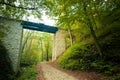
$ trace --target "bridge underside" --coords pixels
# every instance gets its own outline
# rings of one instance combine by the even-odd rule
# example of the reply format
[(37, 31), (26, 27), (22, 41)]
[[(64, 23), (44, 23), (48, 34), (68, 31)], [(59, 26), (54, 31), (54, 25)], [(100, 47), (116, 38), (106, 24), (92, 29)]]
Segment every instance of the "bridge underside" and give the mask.
[(46, 25), (41, 23), (36, 23), (25, 21), (23, 21), (22, 24), (24, 29), (27, 29), (39, 31), (51, 33), (54, 33), (55, 35), (56, 31), (58, 31), (58, 28), (53, 26)]

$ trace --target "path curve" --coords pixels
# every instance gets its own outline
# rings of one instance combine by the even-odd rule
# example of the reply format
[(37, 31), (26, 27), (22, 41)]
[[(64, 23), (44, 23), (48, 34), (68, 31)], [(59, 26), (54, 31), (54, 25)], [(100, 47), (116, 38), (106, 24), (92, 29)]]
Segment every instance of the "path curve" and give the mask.
[(38, 63), (37, 67), (37, 71), (38, 73), (36, 79), (37, 80), (101, 80), (101, 79), (94, 75), (90, 73), (83, 73), (83, 72), (79, 74), (81, 75), (75, 76), (72, 74), (72, 75), (60, 69), (59, 69), (52, 65), (46, 62), (47, 63)]

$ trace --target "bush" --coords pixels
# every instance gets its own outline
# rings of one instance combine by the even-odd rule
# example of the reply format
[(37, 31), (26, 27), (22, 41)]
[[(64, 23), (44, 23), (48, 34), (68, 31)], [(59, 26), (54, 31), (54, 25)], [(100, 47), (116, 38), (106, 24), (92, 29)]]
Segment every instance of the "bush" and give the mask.
[(91, 68), (93, 68), (98, 72), (108, 75), (112, 75), (118, 72), (118, 68), (113, 64), (109, 62), (103, 61), (96, 61), (91, 63)]
[(115, 76), (110, 79), (112, 80), (120, 80), (120, 73)]
[(35, 65), (31, 65), (33, 66), (23, 67), (21, 67), (21, 76), (16, 80), (35, 80), (36, 74), (37, 73), (36, 70)]
[[(66, 50), (64, 54), (60, 57), (59, 56), (58, 63), (61, 67), (62, 67), (66, 69), (77, 70), (84, 70), (82, 71), (91, 70), (96, 70), (94, 71), (98, 72), (108, 75), (112, 75), (117, 73), (118, 72), (118, 68), (115, 64), (110, 61), (107, 61), (106, 58), (108, 56), (103, 56), (106, 57), (102, 59), (100, 58), (98, 52), (97, 54), (97, 49), (96, 49), (94, 44), (89, 44), (85, 42), (81, 42), (83, 43), (79, 43), (75, 44), (71, 47)], [(103, 53), (106, 54), (110, 54), (108, 53)]]
[(67, 50), (66, 51), (58, 60), (58, 64), (62, 67), (67, 69), (76, 70), (76, 69), (79, 70), (88, 70), (89, 69), (90, 61), (91, 63), (90, 58), (92, 61), (91, 57), (92, 58), (90, 53), (89, 52), (89, 47), (86, 42), (83, 42), (76, 44), (71, 47)]
[(38, 61), (39, 63), (40, 57), (38, 53), (27, 53), (27, 55), (23, 53), (22, 52), (21, 65), (22, 66), (28, 66), (32, 65), (37, 64)]

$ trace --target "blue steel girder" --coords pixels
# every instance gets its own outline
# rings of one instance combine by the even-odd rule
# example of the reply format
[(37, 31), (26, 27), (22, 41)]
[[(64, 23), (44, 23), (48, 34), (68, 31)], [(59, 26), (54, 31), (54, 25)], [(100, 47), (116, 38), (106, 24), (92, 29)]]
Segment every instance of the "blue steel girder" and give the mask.
[(53, 26), (46, 25), (41, 23), (37, 23), (26, 21), (22, 21), (22, 23), (21, 23), (23, 26), (23, 28), (33, 30), (40, 31), (44, 32), (53, 33), (55, 34), (58, 30), (58, 28)]

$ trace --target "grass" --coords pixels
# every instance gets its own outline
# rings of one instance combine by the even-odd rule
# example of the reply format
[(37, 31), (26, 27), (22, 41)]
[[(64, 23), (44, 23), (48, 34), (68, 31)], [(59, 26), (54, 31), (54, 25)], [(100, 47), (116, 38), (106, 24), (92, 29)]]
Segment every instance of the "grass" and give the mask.
[(22, 67), (21, 68), (21, 76), (16, 80), (35, 80), (36, 75), (37, 71), (36, 73), (36, 69), (35, 65), (30, 65), (32, 66)]

